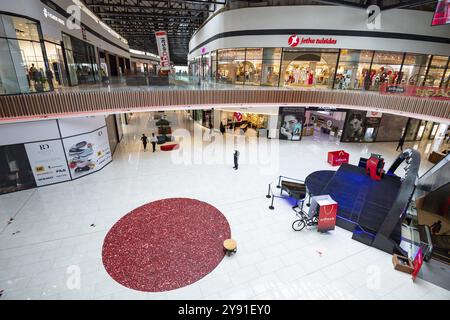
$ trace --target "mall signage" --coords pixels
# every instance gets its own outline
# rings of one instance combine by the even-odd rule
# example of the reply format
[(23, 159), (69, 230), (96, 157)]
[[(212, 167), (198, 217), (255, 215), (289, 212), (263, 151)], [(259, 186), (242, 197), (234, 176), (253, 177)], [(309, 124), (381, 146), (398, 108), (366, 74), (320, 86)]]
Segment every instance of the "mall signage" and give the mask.
[(64, 26), (65, 26), (65, 21), (62, 19), (56, 16), (47, 10), (47, 8), (45, 8), (44, 7), (43, 12), (45, 18), (53, 20), (59, 23)]
[(300, 45), (315, 45), (328, 44), (335, 45), (337, 42), (337, 40), (333, 38), (317, 37), (304, 37), (293, 34), (295, 35), (291, 35), (288, 39), (288, 43), (290, 47), (296, 47)]
[(168, 43), (167, 35), (166, 31), (159, 31), (155, 32), (155, 34), (156, 39), (157, 43), (158, 51), (160, 58), (160, 62), (161, 70), (170, 70), (170, 61)]

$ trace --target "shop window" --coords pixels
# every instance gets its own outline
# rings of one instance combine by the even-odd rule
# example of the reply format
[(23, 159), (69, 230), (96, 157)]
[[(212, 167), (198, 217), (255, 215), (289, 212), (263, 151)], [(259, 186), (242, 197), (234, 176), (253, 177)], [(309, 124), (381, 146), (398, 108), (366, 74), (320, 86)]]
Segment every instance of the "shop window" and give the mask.
[(72, 48), (71, 40), (69, 36), (63, 33), (62, 35), (62, 39), (64, 46), (64, 52), (67, 62), (68, 73), (69, 79), (69, 84), (73, 86), (78, 84), (77, 74), (76, 70), (77, 70), (74, 59), (73, 55)]
[(28, 19), (24, 18), (5, 15), (2, 15), (3, 27), (5, 36), (9, 38), (27, 40), (35, 41), (39, 42), (40, 40), (37, 23)]
[(270, 86), (277, 86), (279, 81), (279, 76), (281, 57), (281, 52), (282, 52), (281, 48), (263, 48), (263, 56), (261, 76), (261, 85)]
[(450, 87), (450, 60), (449, 63), (449, 67), (448, 65), (447, 70), (446, 72), (443, 80), (442, 85), (443, 88), (447, 88)]
[(336, 73), (335, 88), (338, 89), (344, 89), (368, 90), (371, 84), (370, 71), (369, 73), (370, 66), (373, 56), (373, 51), (363, 50), (352, 50), (342, 49), (340, 55), (338, 69)]
[(52, 82), (54, 88), (58, 88), (62, 86), (67, 85), (66, 71), (65, 70), (62, 50), (60, 45), (57, 45), (49, 42), (45, 42), (46, 53), (50, 69), (52, 73)]
[(32, 20), (5, 15), (0, 15), (0, 34), (6, 38), (1, 40), (0, 47), (1, 62), (0, 63), (0, 94), (10, 94), (47, 91), (51, 89), (51, 85), (47, 81), (47, 71), (39, 31), (38, 24)]
[(422, 54), (406, 54), (401, 74), (401, 78), (399, 82), (400, 84), (417, 85), (422, 85), (426, 74), (426, 70), (429, 62), (430, 56)]
[(246, 85), (260, 85), (261, 81), (261, 74), (262, 62), (263, 48), (246, 48), (246, 58), (245, 62), (240, 64), (239, 69), (239, 73), (243, 72), (244, 80)]
[[(8, 43), (7, 39), (0, 39), (0, 90), (0, 94), (12, 94), (21, 92), (17, 75), (13, 60), (10, 49)], [(27, 84), (27, 82), (24, 83)]]
[(283, 61), (281, 75), (282, 76), (281, 80), (285, 86), (304, 87), (331, 88), (334, 76), (338, 52), (334, 50), (323, 49), (314, 51), (306, 50), (286, 50), (283, 54)]
[(211, 52), (211, 77), (215, 80), (216, 80), (217, 70), (217, 55), (216, 51), (212, 51), (214, 52)]
[(376, 51), (374, 56), (370, 74), (371, 81), (369, 90), (380, 90), (380, 85), (384, 83), (389, 84), (393, 84), (397, 83), (400, 71), (403, 58), (403, 53), (388, 52), (380, 51)]
[(218, 50), (218, 57), (219, 61), (224, 60), (244, 60), (245, 58), (245, 49), (243, 48), (240, 48), (236, 49), (224, 49)]
[(231, 84), (243, 84), (244, 82), (245, 68), (244, 64), (245, 58), (245, 49), (223, 49), (218, 51), (218, 63), (217, 76), (218, 82), (226, 83)]
[(430, 86), (439, 87), (441, 83), (448, 60), (448, 56), (433, 56), (431, 62), (430, 68), (428, 71), (428, 73), (424, 83), (425, 86)]

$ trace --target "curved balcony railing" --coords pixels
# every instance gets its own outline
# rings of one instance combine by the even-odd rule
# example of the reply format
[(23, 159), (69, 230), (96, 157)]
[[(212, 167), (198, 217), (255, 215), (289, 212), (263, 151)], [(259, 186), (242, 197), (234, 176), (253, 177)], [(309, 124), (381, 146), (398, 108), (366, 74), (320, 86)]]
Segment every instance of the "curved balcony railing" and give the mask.
[(287, 88), (249, 87), (240, 85), (224, 85), (206, 82), (200, 82), (196, 79), (179, 77), (171, 79), (169, 85), (161, 86), (138, 85), (128, 86), (122, 82), (114, 84), (101, 84), (63, 89), (48, 93), (22, 95), (0, 96), (0, 121), (9, 121), (30, 119), (104, 113), (114, 113), (186, 107), (211, 107), (215, 105), (322, 105), (347, 108), (374, 110), (393, 113), (414, 115), (446, 120), (450, 119), (450, 100), (439, 100), (428, 97), (423, 98), (399, 94), (381, 94), (377, 92), (316, 89), (295, 90)]

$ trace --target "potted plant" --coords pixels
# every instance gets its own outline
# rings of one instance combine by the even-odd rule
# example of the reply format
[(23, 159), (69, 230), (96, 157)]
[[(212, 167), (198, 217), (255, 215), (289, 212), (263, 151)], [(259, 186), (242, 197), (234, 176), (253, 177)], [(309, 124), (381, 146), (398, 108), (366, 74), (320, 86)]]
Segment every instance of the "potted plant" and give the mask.
[(36, 91), (39, 92), (43, 92), (44, 90), (44, 85), (46, 81), (46, 78), (41, 75), (35, 79), (35, 83), (34, 86)]

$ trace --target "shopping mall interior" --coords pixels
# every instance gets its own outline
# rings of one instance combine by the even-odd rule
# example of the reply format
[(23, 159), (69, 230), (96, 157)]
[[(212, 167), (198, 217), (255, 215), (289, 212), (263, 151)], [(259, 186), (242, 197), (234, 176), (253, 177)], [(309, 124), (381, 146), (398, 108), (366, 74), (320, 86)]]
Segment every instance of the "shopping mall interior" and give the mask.
[(186, 1), (78, 0), (0, 1), (0, 300), (450, 300), (449, 236), (450, 221), (450, 1), (271, 0), (263, 1), (207, 0)]

